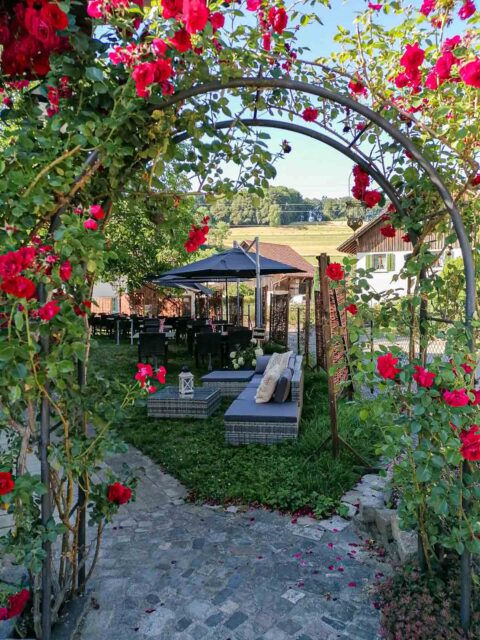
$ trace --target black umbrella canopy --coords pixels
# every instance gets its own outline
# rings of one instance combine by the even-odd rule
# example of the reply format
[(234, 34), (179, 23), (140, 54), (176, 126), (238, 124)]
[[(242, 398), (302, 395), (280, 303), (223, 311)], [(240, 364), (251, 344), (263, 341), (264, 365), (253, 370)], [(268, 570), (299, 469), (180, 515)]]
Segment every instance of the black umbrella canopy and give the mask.
[[(239, 246), (187, 265), (169, 271), (161, 275), (160, 278), (168, 277), (208, 281), (216, 279), (245, 279), (256, 278), (256, 254), (244, 252)], [(260, 256), (260, 275), (268, 275), (290, 273), (303, 273), (299, 268)]]
[(208, 295), (212, 295), (213, 291), (198, 282), (195, 282), (189, 279), (185, 279), (159, 276), (160, 277), (152, 277), (148, 279), (148, 281), (159, 286), (175, 288), (180, 288), (192, 291), (196, 293), (202, 293)]

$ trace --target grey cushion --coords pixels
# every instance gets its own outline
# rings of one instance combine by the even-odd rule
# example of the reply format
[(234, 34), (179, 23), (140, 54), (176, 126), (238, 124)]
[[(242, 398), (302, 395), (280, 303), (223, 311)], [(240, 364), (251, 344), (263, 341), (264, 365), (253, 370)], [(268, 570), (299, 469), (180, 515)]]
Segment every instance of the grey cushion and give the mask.
[(245, 370), (231, 371), (223, 370), (213, 371), (210, 373), (205, 375), (201, 377), (202, 382), (206, 381), (211, 382), (220, 382), (224, 381), (233, 382), (247, 382), (251, 380), (255, 371), (254, 370)]
[(255, 374), (263, 374), (269, 361), (271, 356), (269, 355), (263, 355), (256, 358), (256, 361)]
[(253, 387), (252, 386), (256, 388), (258, 387), (260, 383), (262, 378), (262, 374), (255, 374), (250, 381), (248, 385), (249, 387)]
[(268, 403), (257, 404), (249, 400), (244, 400), (236, 399), (225, 413), (224, 418), (226, 422), (258, 422), (263, 423), (274, 422), (297, 423), (298, 414), (298, 405), (294, 402), (287, 402), (280, 404), (270, 402)]
[(257, 389), (257, 387), (250, 384), (238, 395), (237, 399), (240, 400), (248, 400), (252, 402), (255, 402), (255, 397)]
[(291, 386), (291, 382), (293, 375), (293, 370), (287, 366), (283, 371), (277, 383), (273, 396), (273, 401), (276, 403), (285, 403), (290, 395)]

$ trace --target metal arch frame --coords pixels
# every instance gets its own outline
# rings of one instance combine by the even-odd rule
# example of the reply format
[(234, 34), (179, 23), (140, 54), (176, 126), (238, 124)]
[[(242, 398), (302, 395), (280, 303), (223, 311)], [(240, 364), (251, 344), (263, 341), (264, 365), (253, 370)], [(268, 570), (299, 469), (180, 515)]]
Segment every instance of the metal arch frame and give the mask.
[[(213, 125), (215, 130), (227, 129), (239, 124), (249, 127), (274, 128), (294, 132), (309, 137), (325, 144), (335, 149), (352, 160), (371, 176), (383, 189), (397, 209), (401, 211), (402, 207), (398, 194), (389, 181), (363, 158), (350, 148), (325, 134), (294, 123), (260, 118), (241, 118), (218, 122)], [(182, 142), (190, 138), (191, 134), (185, 132), (175, 135), (172, 141), (177, 144)]]
[[(437, 171), (416, 146), (409, 137), (405, 135), (383, 117), (368, 107), (359, 103), (348, 96), (330, 90), (323, 87), (287, 78), (261, 78), (243, 77), (222, 81), (215, 81), (196, 85), (188, 89), (177, 92), (154, 107), (156, 109), (163, 109), (193, 97), (219, 91), (238, 88), (267, 89), (275, 89), (282, 88), (287, 90), (299, 92), (318, 97), (349, 108), (375, 124), (387, 133), (407, 151), (426, 173), (442, 199), (449, 214), (460, 245), (464, 264), (466, 297), (465, 308), (466, 329), (470, 329), (474, 315), (476, 294), (475, 285), (475, 273), (473, 255), (466, 230), (459, 211), (449, 191)], [(470, 345), (473, 349), (473, 339), (470, 337)]]

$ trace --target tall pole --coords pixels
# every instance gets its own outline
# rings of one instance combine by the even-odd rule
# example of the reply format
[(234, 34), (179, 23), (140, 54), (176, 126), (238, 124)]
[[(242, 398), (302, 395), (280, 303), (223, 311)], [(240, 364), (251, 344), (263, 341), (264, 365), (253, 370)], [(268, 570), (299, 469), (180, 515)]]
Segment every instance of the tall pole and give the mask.
[(236, 321), (237, 326), (241, 326), (243, 322), (243, 317), (241, 321), (240, 318), (240, 294), (239, 283), (239, 279), (237, 279), (236, 286), (237, 307), (237, 323)]
[[(41, 403), (39, 454), (41, 469), (41, 480), (46, 490), (41, 499), (41, 523), (46, 530), (52, 516), (52, 506), (48, 454), (50, 442), (50, 400), (44, 393)], [(41, 620), (42, 640), (50, 640), (51, 636), (51, 567), (52, 555), (51, 542), (47, 540), (43, 544), (44, 557), (42, 562), (41, 581)], [(45, 358), (48, 356), (50, 345), (48, 335), (41, 335), (40, 340), (41, 351)], [(46, 294), (45, 287), (42, 283), (38, 288), (39, 301), (42, 305), (46, 300)], [(49, 384), (45, 383), (46, 393), (50, 393)]]
[(259, 242), (259, 238), (257, 235), (255, 238), (255, 242), (256, 258), (255, 262), (256, 270), (256, 308), (255, 321), (256, 327), (260, 327), (263, 325), (262, 312), (262, 295), (261, 286), (260, 263)]

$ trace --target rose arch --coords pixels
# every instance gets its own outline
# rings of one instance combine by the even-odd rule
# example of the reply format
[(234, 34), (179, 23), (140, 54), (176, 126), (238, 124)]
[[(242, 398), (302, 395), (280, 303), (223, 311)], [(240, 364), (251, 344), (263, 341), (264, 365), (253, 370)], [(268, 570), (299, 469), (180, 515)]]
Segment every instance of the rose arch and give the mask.
[[(117, 443), (109, 433), (113, 411), (103, 393), (87, 385), (88, 313), (94, 276), (102, 266), (104, 245), (102, 233), (126, 179), (138, 179), (140, 170), (153, 166), (172, 144), (233, 129), (276, 128), (298, 133), (328, 145), (351, 159), (382, 188), (400, 217), (403, 211), (403, 194), (382, 168), (357, 145), (360, 135), (348, 140), (336, 135), (332, 107), (359, 115), (413, 159), (430, 182), (447, 211), (461, 247), (465, 280), (465, 311), (462, 329), (473, 354), (471, 328), (475, 311), (475, 265), (466, 227), (449, 189), (416, 140), (401, 131), (402, 118), (395, 124), (349, 95), (344, 77), (333, 91), (335, 71), (322, 67), (322, 77), (309, 74), (282, 40), (289, 19), (284, 8), (271, 7), (267, 17), (258, 0), (247, 1), (247, 11), (258, 11), (259, 26), (254, 35), (263, 41), (263, 57), (246, 55), (241, 33), (234, 48), (223, 48), (215, 35), (225, 25), (219, 2), (215, 14), (200, 0), (188, 2), (185, 12), (176, 1), (162, 2), (162, 19), (173, 20), (159, 38), (145, 44), (148, 31), (141, 31), (143, 1), (91, 0), (88, 4), (90, 18), (113, 22), (125, 47), (93, 43), (91, 22), (81, 13), (78, 30), (67, 14), (70, 4), (53, 1), (23, 2), (10, 23), (14, 1), (2, 0), (0, 6), (3, 70), (16, 100), (5, 97), (6, 162), (0, 169), (8, 175), (2, 186), (8, 254), (2, 255), (2, 300), (6, 300), (0, 359), (5, 380), (0, 403), (4, 422), (19, 441), (19, 455), (12, 449), (1, 464), (17, 472), (15, 484), (6, 470), (2, 495), (12, 493), (17, 530), (4, 546), (27, 566), (34, 596), (34, 627), (39, 638), (50, 639), (51, 625), (65, 597), (82, 591), (91, 572), (86, 568), (87, 514), (97, 527), (97, 552), (105, 522), (132, 496), (133, 478), (123, 486), (115, 477), (95, 485), (94, 467)], [(254, 100), (247, 103), (250, 118), (243, 113), (220, 121), (218, 107), (213, 116), (180, 111), (197, 97), (231, 91), (257, 92)], [(271, 110), (288, 111), (284, 95), (295, 96), (289, 115), (299, 116), (297, 100), (320, 99), (327, 109), (322, 132), (272, 117)], [(468, 628), (471, 584), (471, 550), (460, 544), (462, 563), (462, 624)], [(153, 368), (139, 364), (136, 388), (126, 390), (124, 407), (133, 402), (134, 392), (152, 387)], [(41, 483), (26, 473), (26, 452), (38, 438)], [(263, 77), (272, 63), (272, 38), (280, 43), (278, 61), (283, 63), (284, 77)], [(8, 616), (26, 604), (29, 595), (25, 588), (1, 615)], [(62, 549), (57, 576), (52, 574), (52, 543), (60, 537)], [(200, 59), (208, 45), (212, 62), (228, 70), (219, 75)], [(74, 49), (61, 34), (73, 24)], [(364, 89), (357, 77), (350, 74), (348, 87)], [(390, 358), (389, 379), (402, 373)], [(270, 104), (262, 104), (262, 94), (271, 90)], [(205, 232), (194, 225), (195, 235), (205, 240)], [(52, 55), (51, 85), (42, 81), (49, 72)], [(160, 385), (165, 379), (164, 369), (155, 374)], [(462, 539), (472, 540), (476, 534), (471, 528)], [(418, 235), (418, 228), (406, 229), (414, 240)], [(184, 65), (183, 54), (198, 56)], [(174, 91), (174, 64), (180, 88)], [(468, 465), (463, 465), (465, 479), (471, 474)], [(195, 48), (192, 40), (206, 38)], [(60, 523), (52, 518), (55, 507)], [(79, 4), (70, 17), (82, 11)], [(237, 77), (247, 69), (251, 76)], [(257, 115), (267, 109), (270, 117)], [(88, 430), (93, 422), (95, 436)]]

